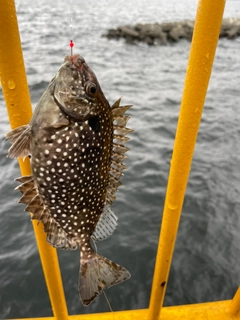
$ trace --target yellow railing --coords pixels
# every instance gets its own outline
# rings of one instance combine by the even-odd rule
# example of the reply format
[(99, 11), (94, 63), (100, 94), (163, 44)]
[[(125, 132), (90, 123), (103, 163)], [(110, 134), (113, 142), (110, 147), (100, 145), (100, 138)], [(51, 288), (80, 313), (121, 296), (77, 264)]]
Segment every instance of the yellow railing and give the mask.
[[(183, 95), (174, 147), (166, 196), (161, 230), (150, 299), (150, 304), (148, 309), (86, 315), (78, 315), (72, 316), (68, 315), (56, 250), (47, 244), (42, 226), (36, 227), (35, 221), (33, 224), (45, 278), (53, 311), (54, 317), (44, 318), (33, 318), (37, 320), (68, 320), (89, 319), (110, 320), (145, 319), (150, 320), (191, 319), (204, 320), (202, 319), (221, 320), (240, 319), (240, 287), (232, 300), (173, 307), (162, 307), (179, 223), (183, 201), (202, 112), (215, 53), (225, 4), (225, 0), (199, 0), (194, 31), (187, 70)], [(31, 105), (21, 47), (14, 0), (0, 0), (0, 74), (3, 92), (9, 116), (10, 126), (14, 128), (29, 122), (32, 114)], [(30, 174), (29, 160), (19, 160), (22, 175)]]

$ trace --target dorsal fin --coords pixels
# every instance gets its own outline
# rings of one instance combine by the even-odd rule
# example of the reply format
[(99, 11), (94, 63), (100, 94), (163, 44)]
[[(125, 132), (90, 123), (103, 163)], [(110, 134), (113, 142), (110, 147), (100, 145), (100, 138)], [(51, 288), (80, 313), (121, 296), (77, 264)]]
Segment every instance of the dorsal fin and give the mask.
[(126, 111), (131, 107), (133, 106), (130, 105), (125, 106), (119, 107), (112, 109), (112, 112), (113, 116), (123, 116)]
[(118, 219), (114, 213), (109, 206), (110, 205), (105, 204), (103, 211), (96, 226), (94, 231), (92, 235), (92, 239), (95, 241), (100, 241), (105, 239), (109, 237), (113, 233), (117, 226), (117, 221)]
[(31, 126), (27, 125), (23, 125), (11, 131), (6, 134), (6, 140), (11, 140), (9, 141), (13, 144), (12, 145), (8, 151), (8, 157), (11, 158), (17, 158), (21, 157), (23, 158), (27, 157), (30, 153), (30, 143), (32, 131), (31, 130)]
[(124, 106), (120, 106), (121, 99), (119, 99), (113, 104), (112, 108), (113, 130), (114, 130), (113, 139), (113, 146), (111, 158), (111, 164), (109, 181), (107, 189), (106, 199), (106, 203), (110, 206), (116, 198), (114, 194), (116, 193), (117, 189), (121, 184), (119, 180), (123, 174), (122, 172), (127, 168), (123, 165), (123, 161), (128, 157), (124, 155), (129, 149), (123, 145), (130, 139), (125, 136), (134, 130), (125, 127), (130, 117), (123, 114), (131, 107), (130, 105)]

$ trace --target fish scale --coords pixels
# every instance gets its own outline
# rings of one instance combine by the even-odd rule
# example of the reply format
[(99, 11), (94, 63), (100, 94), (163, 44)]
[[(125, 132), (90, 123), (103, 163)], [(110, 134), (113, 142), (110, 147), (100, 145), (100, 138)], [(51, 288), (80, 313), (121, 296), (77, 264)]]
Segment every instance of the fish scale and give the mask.
[(24, 210), (32, 212), (32, 218), (42, 222), (47, 236), (47, 241), (53, 246), (57, 248), (74, 250), (80, 248), (79, 292), (81, 301), (85, 306), (90, 304), (103, 290), (128, 279), (131, 275), (126, 269), (95, 252), (91, 245), (91, 239), (98, 241), (108, 238), (114, 231), (117, 225), (117, 218), (111, 208), (111, 204), (116, 198), (115, 193), (121, 184), (120, 179), (122, 172), (126, 167), (122, 164), (126, 157), (125, 153), (129, 150), (124, 144), (130, 139), (125, 136), (133, 130), (126, 128), (129, 117), (124, 114), (131, 106), (120, 106), (120, 98), (111, 108), (102, 91), (95, 75), (80, 55), (66, 56), (64, 62), (39, 101), (29, 125), (22, 126), (6, 134), (6, 139), (10, 140), (12, 144), (8, 153), (9, 158), (31, 156), (32, 175), (15, 179), (22, 184), (16, 188), (23, 194), (19, 201), (28, 205)]
[[(101, 132), (94, 132), (87, 122), (75, 122), (69, 119), (69, 125), (65, 128), (56, 130), (50, 138), (50, 143), (46, 143), (44, 152), (40, 152), (39, 149), (32, 153), (32, 159), (33, 175), (41, 191), (41, 195), (48, 204), (51, 214), (63, 229), (67, 228), (69, 234), (73, 234), (82, 233), (82, 227), (84, 227), (92, 232), (96, 225), (97, 219), (103, 208), (105, 199), (106, 187), (108, 183), (107, 174), (110, 164), (110, 151), (108, 147), (104, 149), (104, 143)], [(109, 144), (111, 140), (111, 127), (104, 132), (105, 144)], [(90, 217), (86, 216), (87, 226), (82, 218), (88, 210), (88, 208), (95, 208), (91, 213)], [(48, 166), (43, 167), (44, 162)]]

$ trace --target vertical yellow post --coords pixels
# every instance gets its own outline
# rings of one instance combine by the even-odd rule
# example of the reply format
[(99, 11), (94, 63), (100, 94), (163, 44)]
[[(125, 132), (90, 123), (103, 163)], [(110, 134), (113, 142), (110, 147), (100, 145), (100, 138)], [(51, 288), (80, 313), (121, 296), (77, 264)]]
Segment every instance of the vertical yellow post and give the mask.
[[(27, 82), (22, 54), (14, 0), (5, 0), (0, 2), (0, 78), (10, 121), (11, 127), (14, 128), (29, 122), (32, 114), (31, 105)], [(68, 313), (62, 283), (56, 250), (49, 245), (46, 241), (46, 236), (41, 225), (37, 226), (37, 222), (33, 224), (41, 260), (48, 289), (54, 315), (56, 319), (63, 320), (68, 320)], [(23, 161), (19, 161), (22, 174), (25, 175), (32, 174), (28, 160)]]
[(160, 314), (163, 303), (176, 238), (186, 187), (199, 126), (205, 98), (219, 35), (224, 8), (225, 0), (199, 0), (191, 48), (187, 70), (179, 118), (169, 176), (159, 243), (152, 286), (148, 316), (148, 320), (155, 320), (159, 319)]
[(239, 317), (240, 319), (240, 286), (237, 291), (230, 304), (229, 309), (229, 314), (234, 317)]

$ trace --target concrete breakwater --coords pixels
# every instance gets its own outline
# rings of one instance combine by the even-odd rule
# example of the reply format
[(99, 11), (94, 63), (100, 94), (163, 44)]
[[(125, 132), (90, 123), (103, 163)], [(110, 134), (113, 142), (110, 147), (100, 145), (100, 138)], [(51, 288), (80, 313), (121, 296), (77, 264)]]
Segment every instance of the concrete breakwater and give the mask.
[[(193, 32), (194, 25), (194, 21), (186, 20), (181, 22), (150, 23), (144, 24), (139, 23), (132, 26), (128, 25), (120, 26), (115, 29), (109, 29), (107, 33), (104, 36), (110, 39), (125, 39), (127, 43), (134, 44), (141, 42), (145, 43), (149, 45), (165, 45), (168, 43), (178, 42), (181, 39), (186, 39), (191, 41)], [(233, 19), (223, 19), (219, 37), (225, 37), (229, 39), (234, 39), (240, 36), (240, 18)]]

